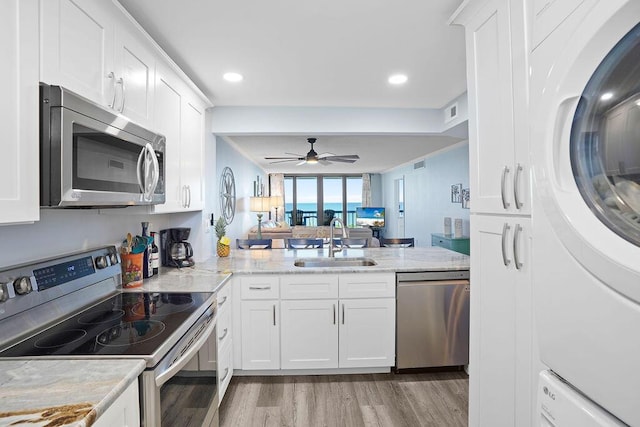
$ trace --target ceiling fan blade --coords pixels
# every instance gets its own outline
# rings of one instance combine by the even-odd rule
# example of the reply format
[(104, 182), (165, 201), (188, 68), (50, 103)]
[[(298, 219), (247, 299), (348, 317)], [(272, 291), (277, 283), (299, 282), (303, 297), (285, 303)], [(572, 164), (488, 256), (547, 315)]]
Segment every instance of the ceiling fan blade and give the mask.
[(322, 158), (327, 160), (342, 159), (359, 159), (359, 156), (357, 155), (332, 155), (334, 156), (329, 156)]
[(287, 159), (285, 160), (278, 160), (270, 162), (269, 163), (271, 164), (282, 163), (296, 161), (299, 159)]
[(324, 157), (334, 156), (337, 154), (329, 152), (326, 152), (318, 155), (319, 158)]
[(286, 154), (298, 157), (299, 158), (303, 158), (305, 155), (300, 154), (296, 153), (285, 152), (285, 154)]
[(333, 162), (354, 163), (358, 159), (344, 158), (340, 157), (336, 156), (336, 157), (321, 159), (320, 160), (328, 161)]
[(331, 164), (331, 162), (327, 160), (322, 159), (318, 159), (318, 163), (324, 166), (327, 166)]
[(296, 164), (296, 166), (299, 166), (307, 163), (306, 160), (302, 160), (302, 161)]
[(284, 159), (291, 160), (300, 160), (303, 158), (299, 157), (265, 157), (266, 160), (286, 160)]

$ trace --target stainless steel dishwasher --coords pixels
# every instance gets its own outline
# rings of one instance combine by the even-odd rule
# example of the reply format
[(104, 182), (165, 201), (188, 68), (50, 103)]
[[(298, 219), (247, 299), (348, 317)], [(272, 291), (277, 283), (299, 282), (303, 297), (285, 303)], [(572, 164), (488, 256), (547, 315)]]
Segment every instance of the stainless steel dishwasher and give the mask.
[(469, 296), (470, 292), (469, 271), (398, 273), (397, 277), (396, 338), (396, 369), (402, 369), (467, 365), (469, 360)]

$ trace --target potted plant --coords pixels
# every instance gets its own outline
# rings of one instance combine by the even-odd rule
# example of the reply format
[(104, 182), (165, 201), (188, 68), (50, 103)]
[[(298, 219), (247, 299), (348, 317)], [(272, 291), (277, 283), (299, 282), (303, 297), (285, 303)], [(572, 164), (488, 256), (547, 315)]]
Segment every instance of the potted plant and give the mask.
[(217, 255), (220, 257), (225, 257), (229, 256), (230, 252), (230, 239), (225, 235), (226, 231), (226, 222), (225, 220), (221, 215), (216, 222), (215, 227), (215, 231), (217, 238)]

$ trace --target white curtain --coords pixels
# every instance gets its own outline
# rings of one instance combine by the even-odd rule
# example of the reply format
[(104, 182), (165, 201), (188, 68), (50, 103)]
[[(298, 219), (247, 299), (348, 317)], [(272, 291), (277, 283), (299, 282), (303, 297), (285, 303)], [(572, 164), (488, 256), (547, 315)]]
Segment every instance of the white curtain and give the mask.
[(372, 199), (371, 192), (371, 183), (370, 174), (364, 173), (362, 176), (362, 207), (371, 207), (372, 202), (371, 197)]
[[(281, 173), (269, 174), (270, 190), (269, 196), (274, 197), (279, 197), (282, 202), (278, 205), (276, 211), (276, 206), (272, 206), (271, 211), (271, 216), (276, 222), (280, 222), (280, 218), (284, 219), (284, 174)], [(277, 211), (277, 217), (275, 216)]]

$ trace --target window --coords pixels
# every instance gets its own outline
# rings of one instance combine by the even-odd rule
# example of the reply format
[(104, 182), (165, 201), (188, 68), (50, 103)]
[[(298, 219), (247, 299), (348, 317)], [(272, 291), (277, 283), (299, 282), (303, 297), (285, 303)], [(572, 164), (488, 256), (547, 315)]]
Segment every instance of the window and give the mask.
[(310, 175), (300, 175), (298, 176), (285, 176), (284, 182), (285, 220), (292, 225), (304, 225), (309, 226), (328, 225), (332, 218), (336, 217), (342, 219), (347, 227), (356, 227), (355, 215), (356, 207), (362, 206), (362, 176), (320, 175), (316, 176)]

